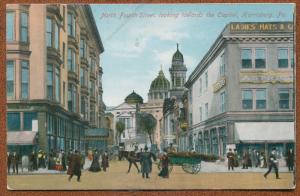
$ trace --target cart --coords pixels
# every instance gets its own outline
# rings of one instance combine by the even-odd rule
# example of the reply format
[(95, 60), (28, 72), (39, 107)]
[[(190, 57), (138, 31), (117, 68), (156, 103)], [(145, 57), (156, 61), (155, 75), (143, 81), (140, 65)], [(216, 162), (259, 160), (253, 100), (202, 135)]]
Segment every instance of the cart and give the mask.
[[(168, 154), (169, 162), (168, 169), (170, 174), (172, 172), (173, 168), (173, 166), (181, 166), (183, 170), (187, 173), (192, 174), (198, 174), (201, 168), (201, 158), (198, 156), (183, 156), (175, 154)], [(158, 169), (161, 170), (161, 162), (159, 162), (158, 165)]]

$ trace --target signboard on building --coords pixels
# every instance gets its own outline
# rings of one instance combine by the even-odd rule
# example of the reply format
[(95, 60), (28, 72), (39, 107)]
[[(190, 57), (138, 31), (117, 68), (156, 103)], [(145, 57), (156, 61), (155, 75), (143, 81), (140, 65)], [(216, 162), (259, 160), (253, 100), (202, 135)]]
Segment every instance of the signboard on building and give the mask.
[(258, 33), (266, 32), (270, 33), (271, 32), (284, 32), (289, 31), (293, 32), (294, 28), (293, 23), (291, 22), (274, 22), (258, 23), (248, 22), (244, 23), (236, 22), (232, 22), (234, 23), (230, 23), (230, 32), (235, 33), (243, 33), (260, 32)]
[(32, 131), (34, 132), (38, 132), (38, 120), (32, 120)]

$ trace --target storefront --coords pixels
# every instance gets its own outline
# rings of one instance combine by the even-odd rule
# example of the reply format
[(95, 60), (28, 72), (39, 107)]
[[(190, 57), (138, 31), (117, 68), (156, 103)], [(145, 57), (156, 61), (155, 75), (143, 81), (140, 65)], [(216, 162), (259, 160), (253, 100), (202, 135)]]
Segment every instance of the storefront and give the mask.
[(37, 138), (37, 132), (31, 131), (20, 131), (16, 132), (7, 132), (7, 139), (8, 151), (11, 152), (15, 152), (20, 155), (29, 155), (33, 150), (37, 150), (36, 142)]
[(238, 152), (241, 153), (247, 149), (254, 150), (254, 149), (260, 152), (263, 152), (268, 155), (272, 149), (272, 148), (276, 148), (278, 153), (279, 157), (284, 157), (288, 149), (290, 148), (294, 149), (295, 134), (294, 130), (294, 122), (242, 122), (240, 123), (235, 123), (235, 130), (234, 130), (236, 145)]

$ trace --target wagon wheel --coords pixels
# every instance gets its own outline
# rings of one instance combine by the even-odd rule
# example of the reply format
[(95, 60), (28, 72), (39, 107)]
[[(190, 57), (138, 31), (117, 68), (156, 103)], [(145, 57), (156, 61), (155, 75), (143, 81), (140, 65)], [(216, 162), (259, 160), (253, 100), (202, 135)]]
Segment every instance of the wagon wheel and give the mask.
[[(173, 164), (171, 163), (168, 164), (168, 169), (169, 173), (171, 173), (173, 169)], [(159, 171), (163, 168), (162, 167), (161, 164), (163, 163), (159, 162), (157, 166)]]
[(182, 169), (187, 173), (191, 174), (195, 174), (199, 173), (200, 169), (201, 169), (201, 165), (200, 163), (198, 164), (191, 164), (185, 163), (182, 165)]

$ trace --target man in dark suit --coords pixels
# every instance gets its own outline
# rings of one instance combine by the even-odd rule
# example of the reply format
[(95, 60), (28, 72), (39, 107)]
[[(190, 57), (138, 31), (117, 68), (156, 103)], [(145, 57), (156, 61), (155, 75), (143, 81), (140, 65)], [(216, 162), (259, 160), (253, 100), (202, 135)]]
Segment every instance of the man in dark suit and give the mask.
[(292, 148), (290, 148), (287, 153), (286, 161), (287, 163), (288, 169), (289, 171), (293, 171), (294, 169), (294, 153)]
[(271, 172), (272, 168), (274, 168), (276, 176), (276, 179), (281, 179), (279, 178), (278, 169), (278, 165), (277, 167), (278, 162), (276, 158), (276, 150), (277, 149), (273, 148), (271, 153), (269, 157), (269, 167), (268, 171), (264, 174), (264, 177), (267, 178), (267, 175)]
[(233, 171), (234, 169), (234, 153), (233, 153), (231, 148), (230, 147), (228, 154), (227, 152), (228, 164), (228, 170), (230, 170), (230, 167)]
[(7, 171), (9, 175), (10, 173), (10, 169), (12, 160), (12, 156), (10, 152), (7, 152)]
[(128, 154), (128, 160), (129, 164), (128, 173), (130, 172), (132, 164), (137, 168), (139, 174), (140, 172), (139, 168), (136, 162), (138, 161), (137, 154), (136, 155), (136, 150), (134, 151), (130, 151)]
[(140, 156), (141, 160), (141, 164), (142, 168), (141, 167), (142, 177), (145, 178), (149, 178), (149, 174), (151, 171), (151, 160), (152, 156), (150, 152), (148, 152), (148, 147), (146, 146), (145, 145), (144, 152), (142, 152)]
[(76, 174), (77, 178), (78, 183), (80, 181), (81, 171), (81, 160), (78, 150), (75, 150), (75, 153), (71, 155), (70, 162), (70, 167), (68, 169), (67, 175), (68, 174), (70, 175), (68, 179), (70, 182), (71, 180), (74, 174), (75, 176)]
[(14, 152), (12, 156), (13, 171), (14, 174), (16, 172), (18, 175), (18, 170), (19, 158), (16, 152)]

